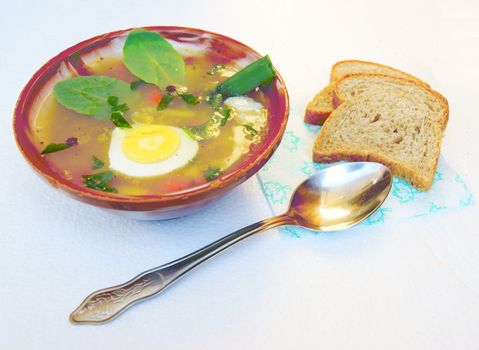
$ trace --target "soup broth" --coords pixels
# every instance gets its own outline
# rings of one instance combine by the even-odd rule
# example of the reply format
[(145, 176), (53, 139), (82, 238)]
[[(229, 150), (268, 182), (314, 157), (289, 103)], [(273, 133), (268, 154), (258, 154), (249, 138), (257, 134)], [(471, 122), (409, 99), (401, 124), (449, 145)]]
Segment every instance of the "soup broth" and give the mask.
[[(231, 107), (229, 117), (224, 121), (225, 116), (218, 113), (208, 100), (216, 87), (240, 69), (233, 64), (219, 65), (206, 55), (184, 57), (187, 93), (198, 98), (199, 103), (186, 103), (183, 98), (174, 97), (165, 109), (159, 111), (157, 107), (165, 95), (165, 91), (152, 84), (138, 83), (131, 97), (124, 101), (120, 99), (119, 103), (126, 103), (129, 109), (122, 114), (132, 128), (116, 131), (118, 128), (109, 119), (100, 119), (78, 113), (65, 107), (57, 101), (53, 93), (46, 98), (34, 122), (35, 141), (40, 151), (51, 143), (61, 143), (73, 138), (75, 145), (59, 152), (44, 154), (45, 159), (63, 177), (80, 185), (85, 185), (85, 176), (111, 170), (114, 176), (107, 185), (119, 194), (136, 196), (155, 195), (179, 191), (207, 183), (220, 175), (233, 171), (248, 161), (248, 157), (255, 148), (259, 146), (266, 132), (269, 118), (268, 109), (267, 89), (257, 88), (246, 94), (248, 99), (241, 97), (223, 101)], [(130, 168), (117, 169), (112, 167), (112, 157), (119, 154), (128, 161), (128, 166), (139, 160), (132, 158), (125, 145), (127, 139), (131, 132), (145, 126), (168, 126), (181, 135), (175, 155), (181, 158), (183, 143), (190, 145), (194, 156), (186, 162), (170, 165), (171, 170), (157, 175), (147, 172), (147, 176), (128, 175)], [(110, 76), (129, 83), (138, 81), (138, 77), (134, 76), (127, 68), (120, 57), (100, 57), (86, 67), (93, 75)], [(202, 137), (194, 133), (213, 119), (217, 120), (213, 129), (214, 136)], [(154, 136), (138, 141), (145, 147), (156, 147), (165, 140)], [(154, 162), (148, 160), (139, 162), (138, 170), (132, 168), (131, 173), (137, 174)], [(120, 149), (114, 149), (113, 135), (120, 134), (124, 137)], [(157, 166), (160, 171), (165, 171), (165, 167)], [(251, 107), (241, 107), (246, 103), (250, 103)], [(248, 114), (248, 108), (255, 113)]]

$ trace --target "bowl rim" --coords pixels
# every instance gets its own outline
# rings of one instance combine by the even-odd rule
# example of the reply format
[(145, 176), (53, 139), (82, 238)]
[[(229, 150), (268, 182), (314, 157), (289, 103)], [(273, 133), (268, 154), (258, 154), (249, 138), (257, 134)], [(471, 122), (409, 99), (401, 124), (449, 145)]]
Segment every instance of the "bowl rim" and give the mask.
[(182, 203), (186, 198), (197, 197), (224, 188), (247, 175), (245, 180), (254, 174), (248, 174), (262, 159), (270, 157), (280, 142), (284, 133), (288, 119), (290, 107), (289, 96), (285, 82), (274, 66), (276, 77), (282, 86), (279, 90), (283, 92), (284, 106), (285, 112), (281, 117), (279, 127), (270, 142), (261, 144), (259, 148), (255, 153), (252, 161), (247, 162), (231, 172), (206, 183), (179, 191), (164, 194), (137, 196), (123, 195), (91, 190), (85, 187), (84, 189), (71, 181), (60, 176), (56, 177), (46, 173), (36, 165), (32, 153), (23, 147), (26, 141), (32, 143), (25, 130), (25, 134), (20, 137), (19, 132), (27, 128), (20, 128), (21, 125), (31, 126), (29, 122), (21, 123), (24, 116), (23, 108), (28, 105), (27, 101), (38, 80), (51, 70), (53, 66), (86, 46), (118, 37), (128, 32), (139, 29), (151, 30), (156, 32), (165, 31), (175, 31), (194, 32), (200, 34), (206, 34), (238, 44), (254, 54), (261, 56), (257, 51), (239, 41), (225, 35), (210, 31), (192, 27), (178, 26), (143, 26), (117, 30), (98, 35), (79, 42), (65, 49), (44, 63), (31, 77), (22, 89), (15, 106), (13, 117), (13, 129), (17, 147), (32, 168), (52, 185), (78, 197), (101, 202), (109, 202), (123, 204), (133, 204), (150, 203), (166, 204), (171, 202)]

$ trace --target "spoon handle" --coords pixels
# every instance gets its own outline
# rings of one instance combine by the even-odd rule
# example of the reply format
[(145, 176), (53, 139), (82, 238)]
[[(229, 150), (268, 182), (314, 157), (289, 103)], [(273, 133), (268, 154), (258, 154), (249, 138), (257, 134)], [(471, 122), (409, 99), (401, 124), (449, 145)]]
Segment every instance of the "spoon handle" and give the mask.
[(145, 271), (131, 280), (120, 285), (99, 290), (90, 294), (70, 316), (70, 322), (75, 323), (102, 323), (110, 321), (134, 304), (157, 294), (190, 270), (232, 245), (258, 232), (275, 227), (288, 224), (294, 224), (294, 220), (287, 215), (283, 214), (272, 218), (263, 220), (236, 231), (198, 250), (183, 257), (158, 267)]

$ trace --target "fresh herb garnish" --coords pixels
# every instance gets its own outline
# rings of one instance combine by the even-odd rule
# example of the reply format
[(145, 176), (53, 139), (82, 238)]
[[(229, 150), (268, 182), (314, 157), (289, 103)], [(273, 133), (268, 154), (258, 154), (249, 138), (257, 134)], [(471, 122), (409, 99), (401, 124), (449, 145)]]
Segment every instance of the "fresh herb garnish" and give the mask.
[(116, 96), (109, 96), (107, 100), (108, 103), (111, 107), (111, 113), (110, 118), (114, 125), (121, 128), (131, 128), (131, 126), (128, 121), (124, 118), (124, 112), (128, 111), (129, 107), (124, 103), (123, 104), (119, 104), (119, 98)]
[(118, 105), (119, 99), (117, 96), (109, 96), (107, 100), (108, 104), (113, 107)]
[(223, 107), (222, 105), (223, 101), (223, 97), (222, 94), (218, 93), (214, 93), (210, 95), (208, 99), (208, 103), (212, 106), (215, 111), (222, 115), (222, 117), (220, 121), (220, 126), (225, 126), (227, 122), (231, 117), (231, 109), (227, 107)]
[(174, 95), (170, 93), (166, 93), (162, 98), (160, 102), (157, 106), (157, 109), (158, 111), (166, 109), (171, 101), (174, 99)]
[(214, 168), (210, 167), (203, 173), (204, 177), (207, 181), (211, 181), (217, 178), (221, 175), (222, 171), (218, 168)]
[(244, 95), (260, 85), (271, 82), (271, 81), (276, 75), (271, 62), (270, 58), (266, 55), (247, 66), (236, 73), (218, 86), (215, 92), (221, 93), (224, 97)]
[(58, 82), (54, 87), (54, 95), (57, 101), (66, 108), (73, 110), (81, 114), (88, 115), (103, 119), (109, 116), (111, 112), (111, 107), (108, 102), (108, 96), (119, 96), (123, 98), (128, 97), (131, 93), (130, 87), (127, 83), (117, 79), (105, 76), (80, 76)]
[(200, 102), (199, 98), (191, 94), (187, 93), (182, 93), (178, 95), (182, 98), (182, 100), (185, 102), (190, 105), (195, 105), (199, 103)]
[(56, 152), (64, 150), (78, 144), (78, 139), (74, 137), (71, 137), (64, 142), (66, 143), (51, 143), (45, 147), (43, 151), (41, 153), (42, 155)]
[(225, 69), (225, 65), (221, 64), (215, 64), (211, 70), (206, 73), (211, 76), (212, 76), (216, 74), (216, 73)]
[(209, 97), (208, 102), (215, 110), (219, 108), (221, 105), (223, 101), (223, 98), (221, 94), (219, 93), (214, 93)]
[(115, 188), (108, 186), (109, 182), (112, 180), (114, 175), (112, 171), (107, 171), (99, 173), (86, 175), (81, 175), (84, 180), (83, 184), (87, 187), (93, 189), (105, 192), (112, 192), (116, 193), (117, 191)]
[(92, 164), (91, 169), (96, 170), (102, 168), (105, 164), (104, 162), (97, 158), (97, 157), (93, 155), (91, 159)]
[(200, 101), (199, 97), (193, 95), (185, 92), (179, 92), (179, 91), (176, 87), (172, 86), (168, 86), (166, 89), (167, 93), (165, 94), (160, 102), (157, 106), (157, 110), (162, 110), (166, 109), (171, 101), (177, 96), (178, 96), (186, 103), (190, 105), (195, 105), (199, 103), (200, 103)]
[(112, 112), (111, 115), (111, 120), (115, 126), (119, 127), (120, 128), (131, 128), (131, 126), (128, 121), (124, 118), (123, 113), (119, 112)]
[(230, 119), (231, 115), (231, 109), (229, 108), (221, 108), (217, 111), (224, 117), (220, 120), (220, 125), (223, 126), (225, 126), (228, 120)]
[(146, 82), (156, 85), (162, 89), (171, 84), (182, 84), (185, 80), (185, 64), (182, 57), (165, 38), (158, 33), (144, 30), (135, 30), (129, 33), (123, 48), (123, 62), (130, 72)]
[(199, 125), (187, 126), (183, 127), (183, 129), (193, 140), (200, 141), (213, 138), (218, 136), (220, 132), (220, 126), (222, 118), (222, 115), (218, 113), (214, 113), (212, 117), (205, 122)]
[(135, 81), (134, 81), (130, 83), (130, 88), (131, 90), (135, 90), (139, 87), (144, 85), (147, 84), (146, 82), (140, 79)]
[(252, 125), (248, 124), (244, 124), (242, 125), (245, 129), (250, 135), (255, 136), (259, 133), (258, 132)]

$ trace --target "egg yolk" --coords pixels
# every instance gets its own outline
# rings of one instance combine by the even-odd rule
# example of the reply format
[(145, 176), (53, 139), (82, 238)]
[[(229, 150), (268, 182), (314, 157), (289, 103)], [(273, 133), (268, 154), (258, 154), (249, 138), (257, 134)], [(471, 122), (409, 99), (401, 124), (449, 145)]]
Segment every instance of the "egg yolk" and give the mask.
[(160, 125), (146, 125), (144, 126), (136, 127), (128, 131), (122, 144), (122, 151), (128, 158), (136, 162), (145, 163), (153, 163), (161, 161), (171, 157), (180, 146), (180, 137), (176, 131), (168, 126)]

